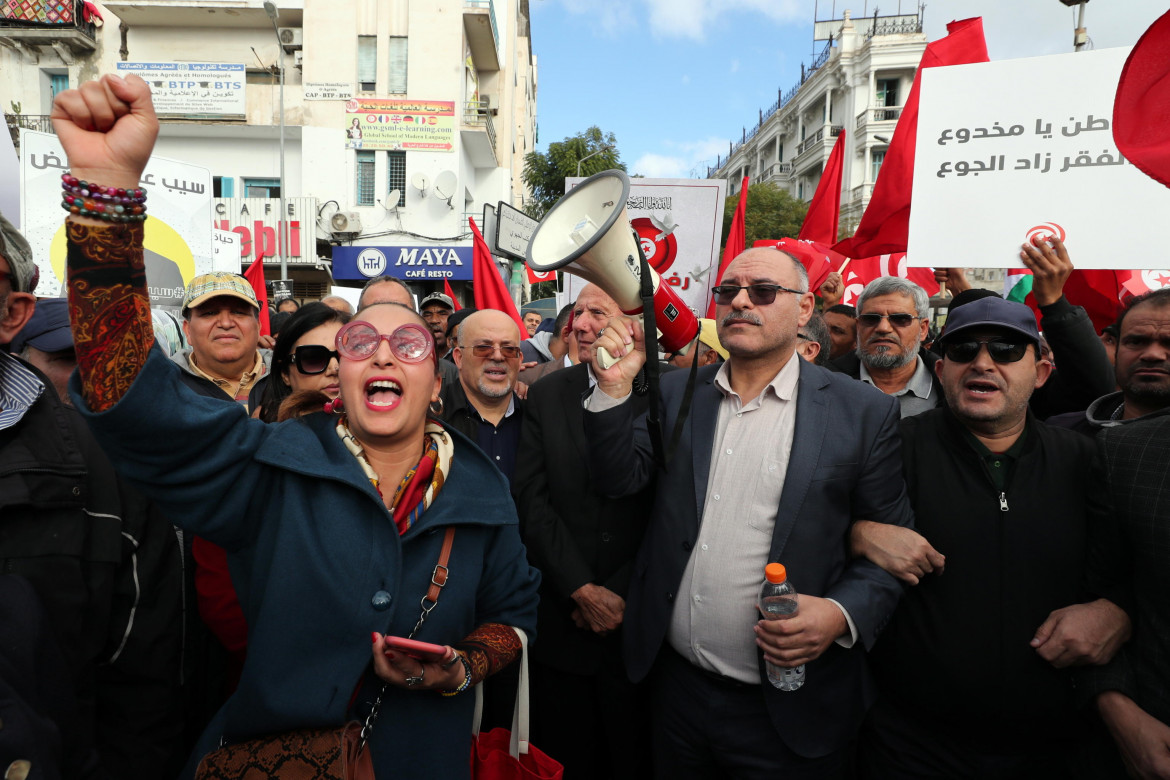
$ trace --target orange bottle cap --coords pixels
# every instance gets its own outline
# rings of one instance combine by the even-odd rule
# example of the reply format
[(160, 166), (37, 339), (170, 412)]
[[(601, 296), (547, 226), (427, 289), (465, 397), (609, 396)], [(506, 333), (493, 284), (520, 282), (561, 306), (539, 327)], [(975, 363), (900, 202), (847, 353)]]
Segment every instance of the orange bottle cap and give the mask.
[(768, 582), (775, 584), (779, 584), (786, 581), (786, 570), (783, 564), (777, 563), (769, 563), (765, 569), (765, 576)]

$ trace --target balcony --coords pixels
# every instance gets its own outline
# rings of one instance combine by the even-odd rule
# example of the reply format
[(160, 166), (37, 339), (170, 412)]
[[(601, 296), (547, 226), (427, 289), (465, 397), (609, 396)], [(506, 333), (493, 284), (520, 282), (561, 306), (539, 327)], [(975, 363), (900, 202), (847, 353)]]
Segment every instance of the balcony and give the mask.
[(796, 155), (792, 161), (794, 174), (801, 173), (806, 173), (812, 168), (823, 165), (827, 158), (837, 137), (842, 133), (842, 126), (826, 124), (814, 132), (807, 135), (797, 149)]
[(465, 104), (460, 130), (461, 140), (471, 162), (477, 168), (494, 168), (498, 166), (496, 154), (496, 135), (487, 99), (476, 101), (470, 101)]
[(833, 139), (840, 135), (843, 128), (837, 125), (826, 125), (808, 137), (798, 146), (797, 157), (826, 140), (826, 130), (829, 131), (828, 138)]
[(71, 62), (74, 56), (93, 52), (97, 47), (95, 25), (84, 20), (83, 3), (76, 2), (72, 9), (53, 9), (48, 2), (32, 3), (30, 7), (10, 7), (6, 5), (0, 9), (0, 43), (16, 50), (26, 50), (30, 47), (50, 46), (57, 50), (65, 62)]
[(779, 182), (786, 183), (791, 180), (793, 171), (793, 166), (791, 162), (778, 162), (764, 168), (760, 175), (759, 180), (762, 182)]
[[(192, 27), (203, 27), (266, 28), (271, 33), (271, 22), (263, 8), (263, 0), (111, 0), (102, 4), (130, 26), (157, 26), (181, 28)], [(304, 0), (275, 0), (279, 13), (279, 27), (302, 27)]]
[(867, 203), (872, 195), (873, 187), (873, 183), (864, 183), (853, 188), (850, 201), (857, 202)]
[(856, 118), (855, 129), (860, 132), (865, 130), (869, 124), (879, 125), (873, 130), (893, 130), (888, 123), (896, 123), (904, 107), (900, 106), (869, 109), (859, 114)]
[(500, 70), (499, 47), (499, 38), (493, 0), (464, 0), (463, 13), (463, 23), (472, 58), (477, 70), (487, 72)]
[(22, 128), (39, 132), (48, 133), (54, 132), (49, 115), (29, 115), (4, 113), (4, 118), (15, 147), (19, 150), (19, 130)]

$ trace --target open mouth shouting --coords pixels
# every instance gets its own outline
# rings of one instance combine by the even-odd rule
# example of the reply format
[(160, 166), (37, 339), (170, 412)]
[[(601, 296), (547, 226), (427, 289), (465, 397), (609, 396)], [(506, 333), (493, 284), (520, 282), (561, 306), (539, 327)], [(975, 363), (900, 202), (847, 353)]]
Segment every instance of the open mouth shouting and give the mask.
[(398, 406), (402, 399), (402, 388), (398, 381), (390, 378), (371, 378), (365, 385), (366, 403), (367, 407), (374, 411), (388, 411)]

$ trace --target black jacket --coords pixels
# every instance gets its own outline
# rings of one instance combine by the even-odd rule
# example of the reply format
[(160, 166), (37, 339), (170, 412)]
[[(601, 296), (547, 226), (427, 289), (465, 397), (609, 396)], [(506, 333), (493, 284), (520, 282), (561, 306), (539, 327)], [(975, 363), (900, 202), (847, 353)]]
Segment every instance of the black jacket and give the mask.
[(181, 611), (181, 553), (171, 525), (139, 494), (121, 483), (77, 412), (61, 403), (47, 379), (38, 374), (47, 387), (17, 424), (0, 432), (0, 570), (27, 578), (44, 605), (50, 628), (76, 675), (74, 689), (82, 725), (98, 748), (103, 767), (112, 777), (154, 779), (174, 771), (175, 751), (181, 751), (182, 715), (176, 706), (180, 679)]
[(1073, 737), (1080, 726), (1074, 716), (1071, 676), (1043, 661), (1028, 643), (1051, 611), (1086, 599), (1084, 571), (1090, 545), (1102, 529), (1105, 513), (1096, 481), (1100, 476), (1091, 440), (1028, 418), (1022, 450), (1001, 491), (996, 488), (987, 465), (968, 441), (963, 425), (944, 407), (901, 421), (903, 469), (917, 529), (947, 560), (942, 575), (930, 575), (908, 591), (871, 656), (882, 694), (895, 705), (939, 729), (1011, 751), (1014, 739), (1035, 750), (1045, 738)]

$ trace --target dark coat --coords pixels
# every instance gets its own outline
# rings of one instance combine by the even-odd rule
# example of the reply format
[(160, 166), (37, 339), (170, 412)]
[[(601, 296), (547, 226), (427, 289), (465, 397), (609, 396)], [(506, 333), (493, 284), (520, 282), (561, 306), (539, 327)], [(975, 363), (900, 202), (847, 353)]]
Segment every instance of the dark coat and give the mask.
[[(1078, 683), (1088, 697), (1113, 689), (1127, 695), (1142, 709), (1165, 724), (1170, 724), (1170, 541), (1170, 434), (1170, 415), (1103, 431), (1096, 440), (1107, 478), (1107, 498), (1122, 541), (1114, 557), (1115, 568), (1122, 567), (1128, 575), (1126, 584), (1131, 584), (1135, 608), (1130, 613), (1134, 623), (1134, 635), (1108, 666), (1087, 669)], [(1102, 590), (1102, 583), (1094, 581), (1095, 590)]]
[[(848, 611), (859, 631), (859, 642), (849, 650), (834, 643), (806, 668), (810, 683), (796, 693), (782, 692), (768, 685), (760, 686), (779, 738), (798, 755), (817, 758), (844, 749), (854, 737), (874, 694), (865, 655), (889, 619), (903, 590), (893, 577), (865, 559), (848, 559), (847, 540), (852, 521), (861, 518), (907, 526), (913, 521), (900, 473), (897, 401), (875, 389), (800, 360), (794, 439), (767, 560), (799, 566), (802, 593), (834, 599)], [(603, 412), (586, 414), (586, 430), (594, 486), (616, 496), (638, 491), (657, 477), (650, 526), (635, 565), (625, 620), (625, 656), (634, 681), (647, 677), (666, 637), (676, 594), (699, 531), (700, 514), (704, 506), (721, 394), (713, 381), (719, 365), (699, 368), (691, 412), (672, 462), (664, 471), (653, 464), (645, 420), (627, 404)], [(689, 372), (678, 371), (662, 377), (663, 430), (672, 431)], [(751, 622), (743, 630), (751, 636)]]
[[(642, 540), (649, 513), (649, 492), (618, 499), (603, 497), (591, 483), (581, 401), (589, 386), (587, 365), (581, 364), (555, 372), (530, 388), (514, 488), (520, 515), (522, 532), (531, 562), (543, 572), (539, 617), (541, 640), (533, 650), (533, 657), (548, 666), (579, 674), (589, 674), (597, 670), (605, 652), (620, 653), (620, 631), (605, 637), (575, 626), (570, 616), (576, 605), (569, 596), (581, 586), (593, 582), (626, 597), (634, 557)], [(630, 402), (644, 410), (645, 399), (636, 397)]]
[[(321, 413), (273, 425), (250, 419), (228, 404), (194, 395), (181, 383), (180, 372), (155, 348), (127, 394), (109, 411), (85, 416), (125, 476), (149, 492), (178, 524), (225, 548), (248, 628), (248, 656), (238, 688), (204, 735), (194, 758), (216, 746), (221, 735), (234, 739), (298, 728), (339, 725), (350, 715), (350, 699), (371, 661), (370, 632), (408, 636), (419, 617), (419, 602), (428, 586), (446, 525), (457, 525), (448, 584), (416, 639), (443, 644), (455, 643), (483, 623), (504, 623), (534, 633), (538, 573), (528, 566), (504, 478), (473, 444), (452, 431), (456, 451), (443, 491), (409, 531), (400, 537), (378, 494), (336, 434), (336, 419)], [(400, 778), (467, 777), (473, 696), (445, 697), (390, 687), (371, 741), (377, 772)], [(75, 403), (84, 404), (73, 384)]]
[(90, 743), (97, 745), (104, 768), (116, 777), (151, 779), (166, 775), (181, 748), (182, 714), (175, 706), (180, 678), (181, 606), (181, 571), (179, 546), (171, 525), (142, 496), (118, 479), (111, 464), (78, 415), (60, 401), (48, 380), (38, 373), (46, 389), (15, 426), (0, 431), (0, 570), (23, 576), (33, 585), (43, 605), (54, 641), (69, 652), (80, 723)]
[(871, 658), (884, 698), (943, 732), (979, 742), (986, 739), (1006, 750), (1040, 750), (1045, 740), (1073, 739), (1083, 725), (1075, 719), (1070, 671), (1052, 667), (1028, 644), (1050, 612), (1087, 599), (1085, 572), (1090, 541), (1105, 531), (1105, 515), (1098, 488), (1100, 473), (1090, 440), (1028, 417), (1021, 451), (1001, 494), (980, 455), (968, 441), (962, 424), (944, 407), (901, 421), (903, 469), (918, 531), (946, 558), (946, 570), (909, 589)]

